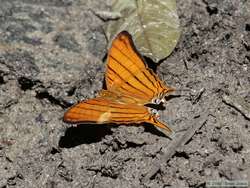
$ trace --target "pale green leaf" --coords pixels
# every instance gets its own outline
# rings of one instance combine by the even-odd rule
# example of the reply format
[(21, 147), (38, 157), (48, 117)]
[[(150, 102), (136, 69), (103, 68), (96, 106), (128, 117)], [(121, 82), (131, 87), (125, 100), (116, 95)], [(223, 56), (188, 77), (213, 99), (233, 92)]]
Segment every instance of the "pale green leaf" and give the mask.
[(176, 9), (176, 0), (116, 0), (112, 6), (112, 11), (118, 13), (118, 12), (123, 16), (119, 19), (110, 22), (107, 28), (106, 32), (108, 39), (112, 39), (117, 34), (121, 31), (124, 30), (128, 31), (132, 36), (138, 50), (145, 56), (149, 57), (156, 62), (167, 57), (171, 53), (175, 47), (179, 39), (180, 33), (180, 28), (179, 21)]

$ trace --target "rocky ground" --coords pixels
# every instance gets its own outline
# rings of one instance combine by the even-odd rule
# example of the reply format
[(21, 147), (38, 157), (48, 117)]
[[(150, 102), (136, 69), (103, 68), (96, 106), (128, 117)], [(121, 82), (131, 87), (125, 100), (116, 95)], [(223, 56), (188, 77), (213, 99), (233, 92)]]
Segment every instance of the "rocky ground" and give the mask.
[(162, 113), (162, 118), (177, 132), (175, 137), (193, 127), (199, 127), (180, 147), (173, 149), (174, 153), (168, 154), (175, 141), (166, 137), (149, 125), (137, 126), (84, 125), (73, 127), (62, 122), (62, 115), (68, 107), (79, 100), (94, 97), (103, 85), (104, 65), (103, 60), (107, 51), (107, 42), (103, 33), (104, 22), (93, 13), (93, 11), (107, 11), (109, 1), (71, 0), (0, 0), (0, 169), (0, 187), (122, 187), (126, 188), (133, 187), (205, 187), (206, 182), (213, 180), (250, 180), (250, 36), (250, 0), (177, 0), (177, 6), (182, 28), (182, 36), (172, 55), (159, 65), (157, 74), (168, 84), (177, 88), (190, 90), (185, 96), (172, 98), (166, 105), (166, 109)]

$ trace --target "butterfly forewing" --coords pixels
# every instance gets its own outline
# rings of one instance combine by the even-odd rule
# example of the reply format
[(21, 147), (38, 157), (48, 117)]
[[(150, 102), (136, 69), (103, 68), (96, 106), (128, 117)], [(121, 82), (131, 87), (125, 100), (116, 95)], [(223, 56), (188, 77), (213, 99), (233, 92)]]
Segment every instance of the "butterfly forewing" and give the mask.
[(69, 111), (65, 114), (64, 119), (66, 121), (78, 123), (88, 122), (97, 123), (105, 123), (126, 122), (141, 119), (148, 115), (148, 111), (141, 106), (140, 106), (129, 104), (124, 104), (112, 101), (110, 99), (97, 97), (97, 98), (86, 100), (88, 101), (81, 102), (72, 107)]
[(150, 103), (153, 98), (157, 97), (160, 93), (171, 89), (164, 85), (154, 73), (149, 69), (148, 69), (139, 53), (136, 50), (133, 42), (131, 36), (127, 32), (123, 31), (114, 39), (111, 47), (108, 54), (107, 70), (105, 76), (106, 84), (108, 90), (113, 90), (114, 92), (132, 96), (136, 98), (143, 103)]

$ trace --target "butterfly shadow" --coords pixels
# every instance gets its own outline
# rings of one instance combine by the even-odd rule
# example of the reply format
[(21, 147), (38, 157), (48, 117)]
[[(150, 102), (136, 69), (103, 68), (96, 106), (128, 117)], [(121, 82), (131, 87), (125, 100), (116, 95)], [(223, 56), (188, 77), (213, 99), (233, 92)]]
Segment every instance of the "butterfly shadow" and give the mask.
[(106, 124), (102, 125), (88, 124), (80, 124), (74, 127), (71, 127), (66, 130), (65, 135), (60, 138), (59, 143), (59, 147), (64, 148), (70, 148), (83, 144), (88, 144), (100, 142), (104, 136), (105, 137), (106, 135), (110, 135), (114, 132), (111, 131), (111, 127)]
[(161, 137), (167, 137), (170, 138), (164, 134), (164, 133), (159, 130), (154, 126), (148, 123), (145, 123), (143, 124), (145, 132), (148, 132), (154, 135)]
[(156, 63), (150, 58), (146, 56), (143, 56), (143, 58), (149, 69), (150, 67), (151, 71), (152, 69), (155, 74), (158, 66), (158, 64)]

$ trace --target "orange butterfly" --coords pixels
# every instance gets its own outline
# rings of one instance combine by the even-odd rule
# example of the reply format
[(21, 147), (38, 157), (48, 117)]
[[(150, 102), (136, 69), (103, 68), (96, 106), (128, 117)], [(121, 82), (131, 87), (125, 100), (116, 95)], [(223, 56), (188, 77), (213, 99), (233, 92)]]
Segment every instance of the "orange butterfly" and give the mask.
[(140, 123), (144, 122), (152, 124), (155, 126), (163, 129), (170, 133), (172, 132), (169, 127), (157, 120), (159, 116), (155, 111), (144, 105), (149, 104), (159, 104), (160, 102), (164, 102), (165, 96), (175, 89), (165, 86), (153, 71), (146, 66), (141, 56), (137, 51), (135, 47), (130, 34), (125, 31), (121, 31), (113, 41), (108, 53), (107, 63), (106, 67), (105, 80), (107, 89), (100, 91), (99, 95), (95, 98), (80, 102), (69, 109), (64, 115), (63, 120), (68, 123), (87, 123), (102, 124), (106, 123), (125, 124)]

